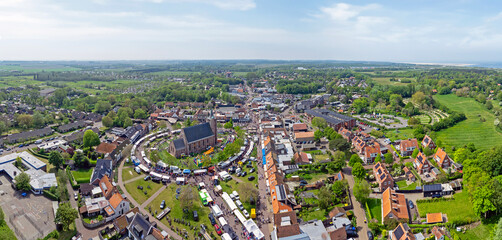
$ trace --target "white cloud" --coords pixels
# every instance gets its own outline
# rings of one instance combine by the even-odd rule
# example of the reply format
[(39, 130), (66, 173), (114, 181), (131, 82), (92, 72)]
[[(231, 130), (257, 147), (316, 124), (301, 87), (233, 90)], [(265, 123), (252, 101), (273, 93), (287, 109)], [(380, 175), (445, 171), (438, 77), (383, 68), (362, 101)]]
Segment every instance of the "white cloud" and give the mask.
[(207, 4), (212, 5), (221, 9), (228, 10), (236, 10), (245, 11), (250, 10), (256, 8), (256, 4), (254, 0), (139, 0), (142, 1), (146, 1), (156, 3), (162, 3), (166, 2), (171, 3), (196, 3)]
[(320, 9), (321, 13), (322, 13), (326, 15), (333, 20), (338, 21), (345, 21), (350, 20), (360, 15), (362, 12), (370, 10), (374, 10), (380, 8), (380, 5), (376, 4), (370, 4), (362, 6), (353, 5), (345, 3), (338, 3), (328, 7), (321, 7)]

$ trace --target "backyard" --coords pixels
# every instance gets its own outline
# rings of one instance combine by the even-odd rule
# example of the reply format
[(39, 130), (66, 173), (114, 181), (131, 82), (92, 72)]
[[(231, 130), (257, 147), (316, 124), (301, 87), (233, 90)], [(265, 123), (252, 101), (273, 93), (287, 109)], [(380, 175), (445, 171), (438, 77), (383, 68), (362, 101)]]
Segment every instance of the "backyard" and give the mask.
[(393, 130), (388, 130), (384, 131), (384, 135), (392, 141), (401, 140), (403, 139), (414, 138), (413, 133), (413, 129), (409, 128), (403, 128), (405, 129)]
[[(183, 219), (188, 222), (189, 222), (191, 226), (196, 226), (200, 230), (200, 224), (203, 223), (207, 226), (210, 234), (212, 233), (213, 236), (217, 236), (209, 220), (208, 216), (211, 211), (209, 207), (203, 206), (199, 198), (195, 198), (191, 210), (196, 210), (200, 218), (197, 222), (193, 220), (191, 212), (188, 215), (184, 213), (180, 203), (175, 196), (178, 195), (176, 191), (178, 188), (182, 189), (184, 188), (177, 185), (171, 184), (156, 198), (145, 208), (147, 212), (151, 209), (153, 215), (161, 212), (160, 205), (163, 199), (166, 201), (166, 207), (170, 207), (171, 211), (166, 217), (161, 220), (167, 227), (172, 225), (180, 230), (186, 229), (188, 232), (189, 239), (193, 239), (193, 231), (191, 231), (189, 226), (183, 225), (185, 224), (175, 222), (174, 219)], [(193, 186), (193, 192), (198, 193), (197, 189)], [(167, 219), (172, 220), (170, 225)]]
[(417, 184), (418, 183), (414, 182), (408, 185), (408, 184), (406, 180), (404, 180), (400, 181), (396, 182), (396, 183), (398, 186), (400, 190), (415, 190), (417, 185)]
[(442, 212), (443, 214), (447, 214), (448, 222), (465, 222), (469, 220), (473, 222), (479, 220), (479, 217), (474, 213), (471, 202), (469, 199), (468, 193), (463, 191), (455, 194), (454, 197), (456, 199), (449, 201), (442, 201), (438, 200), (434, 202), (421, 202), (417, 203), (419, 213), (421, 218), (425, 218), (427, 213), (437, 213)]
[[(148, 199), (163, 186), (162, 185), (161, 183), (156, 183), (152, 181), (144, 181), (144, 179), (138, 179), (138, 180), (128, 183), (125, 186), (127, 190), (128, 193), (132, 195), (132, 196), (138, 203), (142, 203)], [(138, 189), (138, 185), (143, 187), (143, 189)]]
[(71, 171), (72, 175), (76, 182), (80, 184), (83, 183), (89, 183), (93, 172), (93, 168), (88, 168), (90, 169), (81, 169), (73, 171)]
[(379, 224), (380, 222), (381, 224), (382, 216), (381, 199), (369, 198), (367, 204), (369, 209), (371, 213), (372, 219), (377, 219)]
[[(477, 148), (483, 150), (488, 149), (496, 145), (502, 141), (502, 134), (496, 130), (493, 124), (495, 117), (485, 106), (471, 98), (456, 97), (458, 96), (451, 94), (449, 95), (435, 95), (434, 99), (452, 110), (466, 114), (467, 119), (458, 123), (454, 126), (437, 132), (438, 139), (440, 140), (450, 149), (451, 146), (461, 147), (469, 143), (474, 143)], [(481, 115), (486, 121), (479, 120)]]

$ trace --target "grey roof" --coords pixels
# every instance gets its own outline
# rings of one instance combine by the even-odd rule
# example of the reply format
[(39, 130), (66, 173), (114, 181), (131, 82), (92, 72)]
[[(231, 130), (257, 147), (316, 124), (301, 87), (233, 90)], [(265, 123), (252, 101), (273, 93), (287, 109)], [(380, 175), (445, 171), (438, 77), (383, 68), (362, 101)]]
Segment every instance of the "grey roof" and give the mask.
[(59, 132), (64, 132), (81, 128), (87, 125), (88, 124), (84, 121), (77, 121), (75, 122), (74, 122), (57, 127)]
[(189, 127), (183, 129), (183, 131), (188, 143), (194, 142), (208, 137), (214, 136), (214, 134), (211, 128), (209, 123), (205, 123), (201, 124)]
[[(70, 135), (64, 137), (67, 142), (81, 141), (83, 140), (83, 136), (85, 132), (83, 131), (79, 131), (75, 132)], [(95, 127), (90, 129), (97, 134), (101, 133), (100, 132), (98, 128)]]
[(150, 234), (152, 228), (153, 228), (152, 224), (145, 219), (142, 214), (137, 213), (136, 214), (132, 220), (127, 228), (131, 234), (133, 234), (136, 238), (140, 239), (145, 237)]
[(110, 178), (113, 169), (112, 164), (112, 160), (106, 159), (98, 159), (94, 170), (92, 175), (91, 182), (92, 183), (96, 180), (97, 180), (101, 179), (104, 175), (108, 175)]
[(172, 141), (174, 142), (173, 143), (176, 150), (183, 149), (185, 148), (185, 144), (183, 140), (184, 139), (176, 139)]
[(310, 115), (312, 115), (316, 117), (320, 117), (326, 120), (328, 123), (333, 124), (337, 124), (350, 121), (354, 119), (354, 118), (344, 115), (325, 109), (315, 109), (311, 110), (306, 110), (305, 112)]
[(19, 141), (23, 141), (27, 140), (31, 138), (36, 138), (52, 134), (53, 130), (49, 127), (44, 128), (30, 131), (13, 134), (6, 137), (7, 141), (11, 143), (17, 142)]
[(300, 225), (300, 229), (305, 233), (308, 235), (311, 240), (319, 240), (330, 239), (329, 235), (326, 230), (321, 220), (314, 220), (314, 221), (307, 223), (309, 224), (304, 224)]
[(423, 187), (423, 191), (426, 192), (438, 191), (442, 191), (442, 187), (441, 184), (433, 184), (431, 185), (424, 185)]

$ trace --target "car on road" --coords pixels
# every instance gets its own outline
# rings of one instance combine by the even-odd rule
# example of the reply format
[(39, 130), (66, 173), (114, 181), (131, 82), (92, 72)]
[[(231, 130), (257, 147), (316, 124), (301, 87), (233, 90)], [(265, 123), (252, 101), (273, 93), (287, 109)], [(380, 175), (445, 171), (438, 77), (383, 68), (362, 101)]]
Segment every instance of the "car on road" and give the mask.
[(160, 205), (160, 209), (164, 209), (166, 204), (165, 200), (162, 200), (161, 204)]
[(77, 200), (78, 200), (78, 193), (76, 192), (74, 192), (74, 199)]
[(248, 179), (250, 181), (252, 181), (256, 178), (253, 176), (249, 176)]
[(20, 148), (21, 148), (25, 145), (21, 144), (17, 147)]
[(11, 151), (11, 148), (7, 148), (6, 151)]
[(413, 201), (411, 200), (408, 201), (409, 207), (411, 209), (415, 208), (414, 207)]
[(247, 218), (251, 217), (250, 216), (248, 212), (246, 211), (248, 210), (243, 209), (245, 210), (242, 210), (243, 215)]
[(215, 229), (218, 235), (222, 235), (222, 232), (219, 226), (217, 225), (219, 224), (214, 224)]
[(215, 225), (216, 223), (213, 213), (211, 213), (208, 215), (208, 219), (209, 218), (212, 225)]
[(373, 240), (374, 239), (373, 235), (371, 231), (367, 231), (368, 238), (369, 240)]

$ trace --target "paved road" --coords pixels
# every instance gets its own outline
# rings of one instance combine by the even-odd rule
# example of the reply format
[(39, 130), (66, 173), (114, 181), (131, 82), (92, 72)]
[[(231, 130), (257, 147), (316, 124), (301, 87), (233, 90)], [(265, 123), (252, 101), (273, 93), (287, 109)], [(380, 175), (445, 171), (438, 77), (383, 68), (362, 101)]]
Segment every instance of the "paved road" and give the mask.
[[(75, 220), (77, 231), (82, 234), (82, 239), (87, 239), (92, 238), (98, 235), (99, 228), (97, 229), (89, 229), (83, 226), (82, 219), (79, 218)], [(68, 181), (66, 185), (67, 185), (68, 192), (70, 196), (70, 203), (73, 208), (77, 209), (77, 211), (79, 210), (78, 205), (74, 198), (74, 192), (71, 185), (69, 181)]]
[[(142, 205), (135, 201), (133, 197), (126, 190), (124, 182), (122, 180), (122, 170), (124, 166), (125, 161), (121, 161), (120, 164), (118, 172), (119, 176), (118, 177), (118, 184), (123, 191), (127, 198), (134, 206), (138, 206), (141, 213), (147, 215), (152, 222), (156, 222), (158, 227), (165, 231), (172, 237), (176, 239), (181, 239), (183, 238), (173, 231), (167, 226), (161, 222), (156, 220), (155, 216), (154, 216), (150, 214), (142, 207), (141, 208)], [(151, 197), (147, 201), (147, 202), (152, 200), (149, 200), (160, 194), (160, 190)], [(165, 189), (165, 187), (164, 187), (160, 189)]]
[(261, 205), (259, 209), (257, 209), (258, 213), (257, 214), (257, 219), (260, 218), (262, 223), (260, 227), (261, 230), (264, 234), (266, 239), (270, 239), (270, 234), (273, 229), (273, 211), (271, 203), (270, 196), (267, 190), (264, 167), (262, 163), (262, 155), (261, 144), (257, 144), (257, 159), (258, 179), (259, 193)]
[(367, 223), (363, 222), (366, 220), (366, 214), (360, 203), (355, 199), (354, 195), (353, 190), (355, 183), (354, 179), (351, 173), (351, 169), (352, 168), (348, 167), (343, 169), (343, 173), (344, 173), (349, 185), (350, 189), (351, 200), (353, 205), (353, 211), (357, 221), (357, 228), (359, 236), (359, 239), (363, 239), (367, 240), (368, 239), (367, 234), (368, 228)]

